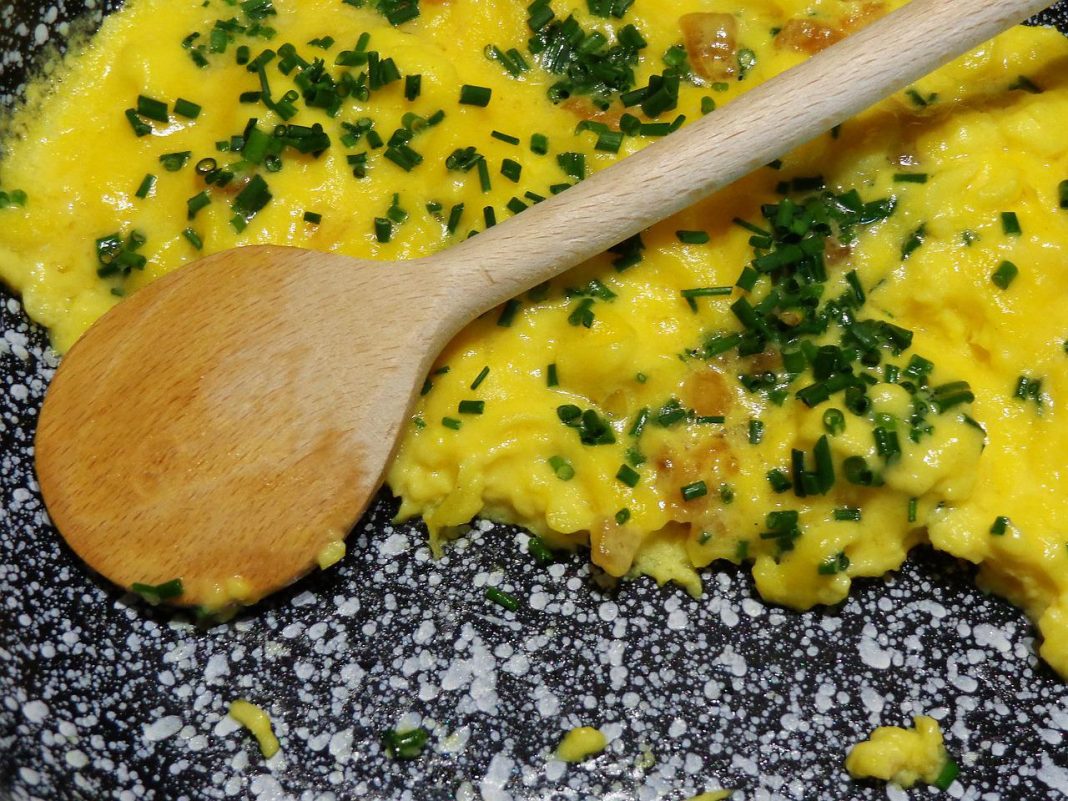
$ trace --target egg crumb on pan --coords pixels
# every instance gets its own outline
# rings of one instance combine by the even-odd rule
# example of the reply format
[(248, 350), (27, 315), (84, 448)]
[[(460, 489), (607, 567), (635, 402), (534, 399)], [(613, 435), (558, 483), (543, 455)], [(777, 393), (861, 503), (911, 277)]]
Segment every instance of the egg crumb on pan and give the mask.
[(949, 756), (943, 744), (943, 737), (938, 722), (930, 717), (921, 715), (914, 717), (914, 728), (880, 727), (874, 730), (868, 739), (852, 747), (844, 764), (853, 778), (872, 778), (892, 782), (906, 789), (921, 782), (946, 791), (958, 776), (958, 765)]
[(270, 717), (262, 708), (244, 699), (239, 699), (232, 702), (229, 707), (228, 715), (248, 730), (256, 739), (263, 757), (269, 759), (276, 755), (280, 750), (280, 744), (274, 733)]
[[(425, 519), (435, 549), (478, 514), (532, 531), (531, 552), (589, 545), (592, 560), (611, 577), (645, 574), (701, 594), (700, 569), (719, 561), (748, 564), (763, 598), (799, 609), (842, 601), (855, 577), (881, 576), (921, 542), (979, 566), (979, 584), (1023, 607), (1042, 633), (1041, 657), (1068, 676), (1068, 502), (1061, 487), (1068, 436), (1064, 413), (1068, 325), (1056, 312), (1068, 298), (1068, 93), (1063, 76), (1068, 42), (1055, 30), (1018, 27), (697, 205), (472, 322), (442, 353), (425, 385), (386, 481), (401, 501), (400, 517)], [(898, 0), (679, 0), (668, 12), (650, 0), (594, 0), (571, 9), (549, 0), (447, 0), (376, 5), (323, 0), (181, 3), (133, 0), (45, 81), (30, 85), (25, 107), (6, 123), (0, 174), (0, 272), (63, 352), (104, 312), (146, 283), (202, 255), (243, 244), (276, 243), (386, 260), (424, 256), (497, 224), (703, 115), (901, 4)], [(936, 732), (920, 717), (915, 733), (879, 735), (851, 754), (852, 773), (882, 776), (865, 758), (880, 742), (902, 751), (934, 743)], [(341, 542), (319, 558), (325, 568), (345, 553)]]
[(596, 728), (588, 726), (582, 726), (570, 730), (566, 733), (557, 747), (555, 754), (557, 758), (564, 762), (575, 763), (585, 760), (602, 752), (607, 744), (607, 740), (603, 732)]

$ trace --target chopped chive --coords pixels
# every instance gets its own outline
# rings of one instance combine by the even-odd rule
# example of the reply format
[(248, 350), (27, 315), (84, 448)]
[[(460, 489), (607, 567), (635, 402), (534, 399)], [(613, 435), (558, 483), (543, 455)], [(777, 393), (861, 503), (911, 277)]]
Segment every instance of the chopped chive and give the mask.
[(448, 417), (444, 417), (442, 420), (442, 424), (447, 428), (454, 430), (459, 430), (462, 426), (462, 421), (454, 418)]
[(141, 119), (134, 109), (126, 109), (125, 115), (137, 137), (143, 137), (152, 133), (152, 127)]
[(177, 578), (157, 585), (149, 585), (135, 582), (131, 586), (132, 591), (139, 595), (145, 600), (154, 605), (164, 600), (171, 600), (181, 596), (184, 590), (181, 578)]
[(1002, 290), (1007, 290), (1018, 274), (1019, 270), (1011, 261), (1005, 260), (999, 266), (991, 275), (992, 282)]
[(463, 84), (460, 91), (459, 103), (465, 105), (471, 105), (481, 107), (485, 107), (489, 104), (492, 93), (491, 89), (485, 87)]
[(549, 143), (548, 137), (543, 134), (537, 133), (531, 135), (530, 144), (530, 150), (536, 154), (540, 155), (544, 155), (548, 153)]
[(458, 412), (461, 414), (480, 415), (484, 413), (485, 407), (485, 401), (479, 400), (462, 400), (458, 406)]
[(305, 211), (303, 215), (303, 220), (308, 223), (314, 225), (319, 225), (322, 220), (322, 215), (318, 213), (310, 211)]
[(486, 587), (485, 594), (486, 599), (511, 612), (516, 612), (520, 605), (518, 600), (513, 596), (495, 587)]
[(1011, 211), (1001, 213), (1001, 219), (1003, 232), (1007, 236), (1018, 236), (1022, 234), (1022, 229), (1017, 214)]
[(559, 385), (557, 366), (554, 362), (548, 365), (546, 373), (547, 387), (555, 387)]
[(902, 260), (906, 260), (924, 243), (926, 236), (926, 224), (924, 223), (911, 233), (902, 246), (901, 253)]
[(476, 390), (483, 382), (490, 373), (490, 368), (488, 365), (482, 368), (482, 369), (470, 386), (470, 390)]
[(619, 468), (615, 476), (617, 480), (629, 487), (633, 488), (640, 482), (640, 474), (628, 465), (624, 463)]
[(1040, 94), (1044, 91), (1026, 76), (1021, 75), (1008, 87), (1010, 91), (1019, 90), (1034, 94)]
[(169, 117), (167, 104), (161, 101), (141, 95), (138, 95), (136, 111), (140, 116), (163, 123), (169, 123)]
[(491, 135), (492, 137), (509, 144), (516, 145), (520, 144), (521, 139), (496, 130), (492, 130)]
[(503, 307), (500, 315), (497, 321), (497, 325), (501, 327), (510, 327), (513, 323), (521, 305), (519, 300), (513, 298), (506, 302)]
[(707, 486), (704, 481), (698, 481), (682, 487), (680, 491), (683, 500), (688, 502), (707, 495)]
[(957, 778), (959, 774), (959, 765), (951, 758), (947, 757), (945, 763), (932, 784), (940, 790), (947, 791)]
[(627, 508), (622, 508), (616, 512), (615, 517), (616, 524), (621, 526), (626, 524), (631, 519), (631, 511)]
[(703, 297), (725, 297), (732, 294), (733, 288), (729, 286), (723, 286), (721, 287), (702, 287), (685, 289), (680, 291), (681, 296), (686, 300), (692, 311), (697, 312), (696, 298)]
[(182, 231), (182, 234), (197, 251), (202, 250), (203, 246), (202, 238), (191, 228), (187, 228)]
[(584, 154), (572, 152), (557, 153), (557, 162), (561, 169), (569, 176), (578, 180), (584, 179), (586, 173), (585, 158)]
[(1068, 209), (1068, 180), (1063, 180), (1058, 185), (1059, 207), (1062, 209)]
[(821, 562), (817, 568), (817, 572), (821, 575), (835, 575), (849, 569), (850, 561), (843, 550)]
[(756, 445), (760, 444), (763, 440), (765, 429), (764, 423), (758, 419), (753, 419), (749, 420), (748, 437), (749, 444)]
[(455, 233), (459, 224), (464, 208), (464, 203), (458, 203), (451, 208), (448, 220), (446, 226), (447, 231), (451, 234)]
[(522, 171), (522, 165), (511, 159), (503, 159), (500, 173), (513, 182), (518, 182)]
[(490, 228), (496, 225), (496, 214), (494, 208), (491, 206), (486, 206), (483, 210), (484, 220), (486, 228)]
[(928, 173), (896, 173), (893, 177), (893, 182), (898, 183), (913, 183), (922, 184), (927, 183), (928, 177)]
[(193, 220), (200, 210), (210, 205), (210, 197), (206, 191), (202, 191), (187, 200), (187, 220)]
[(616, 131), (603, 131), (598, 134), (598, 138), (595, 144), (595, 150), (614, 153), (618, 153), (624, 141), (624, 133)]
[(851, 521), (856, 522), (862, 520), (862, 514), (860, 509), (856, 507), (840, 507), (834, 509), (833, 516), (836, 521)]
[(910, 498), (908, 502), (907, 513), (907, 522), (912, 523), (917, 522), (918, 514), (918, 498)]
[(137, 198), (145, 199), (151, 194), (155, 187), (157, 180), (156, 176), (152, 174), (146, 174), (142, 180), (135, 194)]
[(159, 162), (167, 171), (176, 172), (182, 169), (188, 161), (191, 156), (191, 151), (179, 152), (164, 154), (159, 157)]
[(492, 187), (488, 166), (485, 158), (479, 158), (476, 166), (482, 192), (489, 192)]
[(421, 74), (415, 74), (413, 75), (406, 75), (405, 80), (404, 95), (407, 100), (412, 101), (418, 98), (421, 92)]
[(722, 483), (718, 489), (718, 493), (721, 500), (724, 504), (731, 504), (736, 496), (733, 488), (730, 484)]
[(700, 230), (679, 230), (675, 232), (677, 238), (681, 243), (688, 244), (707, 244), (710, 240), (710, 236), (706, 231)]
[(782, 469), (776, 468), (767, 473), (767, 479), (774, 493), (780, 494), (792, 488), (793, 484), (785, 472)]
[(1007, 516), (998, 516), (995, 520), (990, 529), (990, 534), (997, 536), (1001, 536), (1005, 534), (1011, 522)]
[(390, 219), (379, 217), (374, 218), (374, 232), (376, 239), (379, 243), (387, 243), (391, 241), (393, 227)]
[(825, 411), (822, 418), (823, 426), (826, 432), (834, 436), (840, 434), (845, 430), (846, 424), (846, 419), (844, 414), (839, 409), (833, 408)]
[(406, 760), (416, 759), (421, 755), (429, 740), (429, 733), (423, 728), (416, 729), (402, 732), (391, 730), (383, 732), (381, 738), (383, 749), (390, 758)]
[(543, 540), (536, 536), (531, 536), (528, 541), (527, 548), (528, 553), (538, 562), (543, 565), (547, 565), (555, 562), (555, 558), (552, 552), (544, 542)]
[(563, 481), (569, 481), (574, 477), (575, 471), (572, 465), (563, 457), (557, 455), (550, 458), (548, 462), (557, 478)]
[(197, 119), (202, 110), (201, 106), (193, 102), (180, 97), (174, 104), (174, 114), (193, 120)]

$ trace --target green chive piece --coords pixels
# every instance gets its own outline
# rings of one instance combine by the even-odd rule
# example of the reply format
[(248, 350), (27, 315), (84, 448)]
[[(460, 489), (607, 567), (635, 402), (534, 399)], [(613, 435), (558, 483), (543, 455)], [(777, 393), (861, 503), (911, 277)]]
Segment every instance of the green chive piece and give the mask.
[(721, 500), (724, 504), (731, 504), (735, 497), (735, 492), (733, 488), (730, 484), (724, 483), (718, 487), (718, 493)]
[(458, 411), (460, 414), (479, 415), (483, 414), (485, 409), (485, 401), (479, 400), (462, 400), (458, 406)]
[(555, 387), (559, 385), (557, 366), (554, 362), (547, 366), (546, 374), (547, 386), (550, 387)]
[(479, 107), (486, 107), (490, 101), (492, 93), (491, 89), (485, 87), (463, 84), (460, 91), (459, 103), (463, 105), (471, 105)]
[(182, 234), (197, 251), (202, 250), (203, 246), (202, 238), (191, 228), (187, 228), (182, 231)]
[(548, 462), (556, 477), (562, 481), (569, 481), (574, 477), (575, 471), (573, 467), (567, 459), (558, 455), (555, 455), (549, 458)]
[(923, 184), (927, 182), (928, 178), (928, 173), (896, 173), (893, 177), (893, 183), (912, 183)]
[(627, 508), (622, 508), (616, 512), (615, 517), (616, 524), (621, 526), (626, 524), (631, 519), (631, 511)]
[(531, 536), (528, 541), (527, 548), (528, 553), (538, 562), (543, 565), (551, 564), (556, 561), (555, 556), (542, 539), (536, 536)]
[(519, 300), (513, 298), (506, 302), (503, 307), (500, 315), (497, 321), (497, 325), (501, 327), (510, 327), (513, 323), (518, 312), (521, 304)]
[(194, 120), (198, 118), (202, 110), (201, 106), (193, 102), (180, 97), (174, 104), (174, 113), (179, 116)]
[(495, 587), (486, 587), (485, 594), (486, 599), (507, 610), (512, 612), (516, 612), (520, 605), (518, 599), (511, 595)]
[(766, 477), (774, 493), (780, 494), (792, 488), (793, 483), (782, 469), (776, 468), (768, 472)]
[(379, 217), (374, 218), (374, 233), (377, 241), (381, 243), (387, 243), (391, 241), (393, 229), (390, 219)]
[(544, 155), (548, 153), (549, 143), (548, 137), (543, 134), (537, 133), (531, 135), (530, 144), (530, 150), (534, 153), (540, 155)]
[(1007, 236), (1020, 236), (1023, 232), (1017, 214), (1011, 211), (1001, 213), (1001, 219), (1003, 232)]
[(169, 123), (169, 117), (167, 104), (161, 101), (141, 95), (138, 95), (136, 111), (138, 115), (163, 123)]
[(862, 514), (860, 509), (856, 507), (840, 507), (833, 510), (833, 518), (837, 521), (849, 521), (856, 522), (862, 520)]
[(303, 220), (308, 223), (314, 225), (319, 225), (322, 220), (322, 215), (318, 213), (310, 211), (305, 211), (303, 215)]
[(391, 730), (383, 732), (381, 738), (383, 749), (390, 758), (404, 760), (412, 760), (421, 756), (429, 740), (430, 734), (423, 728), (419, 728), (402, 732)]
[(210, 197), (206, 191), (202, 191), (187, 200), (187, 220), (194, 220), (198, 212), (209, 205), (211, 201)]
[(505, 158), (502, 163), (500, 173), (513, 182), (518, 182), (520, 178), (522, 170), (522, 165), (511, 159)]
[(704, 481), (697, 481), (681, 488), (681, 495), (683, 500), (688, 502), (707, 495), (707, 486)]
[(1007, 516), (998, 516), (990, 528), (989, 533), (996, 536), (1002, 536), (1006, 533), (1011, 522)]
[(836, 436), (844, 431), (846, 427), (846, 419), (844, 414), (835, 407), (824, 412), (822, 420), (825, 431), (833, 436)]
[(616, 479), (627, 486), (633, 488), (640, 482), (640, 474), (627, 464), (622, 464), (616, 474)]
[(829, 557), (818, 565), (817, 572), (821, 575), (834, 575), (846, 571), (850, 565), (850, 561), (843, 550), (833, 556)]
[(1007, 290), (1017, 276), (1019, 271), (1016, 265), (1010, 261), (1004, 260), (999, 266), (991, 275), (992, 282), (1002, 290)]
[(947, 757), (946, 762), (933, 783), (935, 787), (943, 791), (948, 790), (957, 778), (959, 774), (959, 767), (955, 760)]
[(912, 523), (917, 522), (918, 514), (918, 498), (910, 498), (908, 503), (907, 512), (907, 522)]
[(676, 230), (676, 237), (681, 243), (688, 244), (707, 244), (710, 240), (710, 236), (706, 231), (700, 230)]
[(749, 421), (748, 440), (751, 445), (759, 445), (763, 440), (765, 429), (764, 423), (758, 419), (752, 419)]
[(157, 181), (156, 175), (151, 174), (146, 174), (139, 186), (135, 194), (139, 198), (144, 199), (150, 196), (155, 188)]
[(176, 172), (182, 169), (188, 161), (191, 155), (190, 151), (179, 152), (164, 154), (159, 157), (159, 161), (166, 171)]
[(442, 420), (442, 425), (452, 430), (459, 430), (462, 426), (462, 421), (454, 418), (448, 417), (444, 417)]
[(483, 382), (490, 373), (490, 368), (487, 364), (482, 369), (470, 386), (470, 390), (476, 390)]
[(499, 131), (493, 130), (490, 135), (494, 138), (512, 145), (519, 145), (521, 140), (518, 138)]
[(171, 600), (181, 596), (184, 592), (182, 580), (177, 578), (158, 585), (149, 585), (135, 582), (131, 586), (132, 591), (139, 595), (150, 604), (155, 605), (165, 600)]
[(137, 137), (143, 137), (152, 133), (152, 127), (141, 119), (134, 109), (126, 109), (125, 115)]
[(404, 95), (407, 100), (412, 101), (419, 97), (421, 90), (421, 74), (407, 75), (405, 81)]

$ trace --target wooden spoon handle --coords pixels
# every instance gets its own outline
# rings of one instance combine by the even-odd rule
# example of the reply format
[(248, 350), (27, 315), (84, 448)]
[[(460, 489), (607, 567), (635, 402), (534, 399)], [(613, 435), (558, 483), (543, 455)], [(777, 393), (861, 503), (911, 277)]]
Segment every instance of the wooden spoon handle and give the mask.
[(448, 264), (456, 312), (469, 317), (518, 294), (688, 206), (820, 134), (1049, 5), (1049, 0), (915, 0), (794, 68), (761, 85), (717, 111), (591, 177), (563, 193), (437, 256)]

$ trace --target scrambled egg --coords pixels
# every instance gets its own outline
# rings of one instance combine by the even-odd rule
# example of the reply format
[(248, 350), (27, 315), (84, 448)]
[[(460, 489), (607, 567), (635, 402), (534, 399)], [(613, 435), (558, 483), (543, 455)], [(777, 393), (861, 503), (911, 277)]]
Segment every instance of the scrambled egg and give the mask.
[(957, 776), (957, 765), (948, 755), (943, 745), (943, 737), (937, 721), (927, 716), (915, 716), (914, 728), (880, 727), (874, 730), (869, 739), (854, 746), (848, 754), (845, 765), (849, 773), (855, 778), (873, 778), (892, 782), (907, 788), (920, 781), (946, 790)]
[(557, 758), (565, 762), (580, 762), (603, 751), (607, 743), (605, 735), (597, 728), (583, 726), (568, 731), (557, 747), (556, 752)]
[[(900, 565), (910, 548), (923, 542), (979, 565), (981, 584), (1023, 606), (1044, 636), (1041, 654), (1068, 676), (1068, 501), (1061, 490), (1068, 431), (1064, 418), (1068, 325), (1053, 311), (1068, 298), (1063, 256), (1068, 240), (1068, 95), (1063, 76), (1068, 42), (1054, 30), (1017, 28), (717, 195), (472, 323), (440, 356), (387, 478), (406, 516), (426, 519), (435, 543), (479, 514), (525, 526), (554, 548), (590, 544), (592, 560), (614, 577), (643, 572), (700, 593), (697, 569), (721, 559), (749, 563), (765, 598), (799, 608), (841, 601), (855, 576), (877, 576)], [(897, 0), (683, 0), (669, 12), (651, 0), (592, 0), (587, 4), (507, 0), (250, 0), (242, 3), (136, 0), (113, 16), (53, 85), (33, 86), (26, 109), (9, 123), (0, 179), (0, 271), (62, 351), (124, 295), (204, 253), (243, 244), (273, 242), (389, 260), (426, 255), (517, 213), (704, 114), (901, 3)]]
[(232, 701), (227, 714), (247, 729), (256, 739), (264, 758), (269, 759), (279, 752), (280, 744), (274, 733), (270, 717), (262, 708), (242, 699)]

